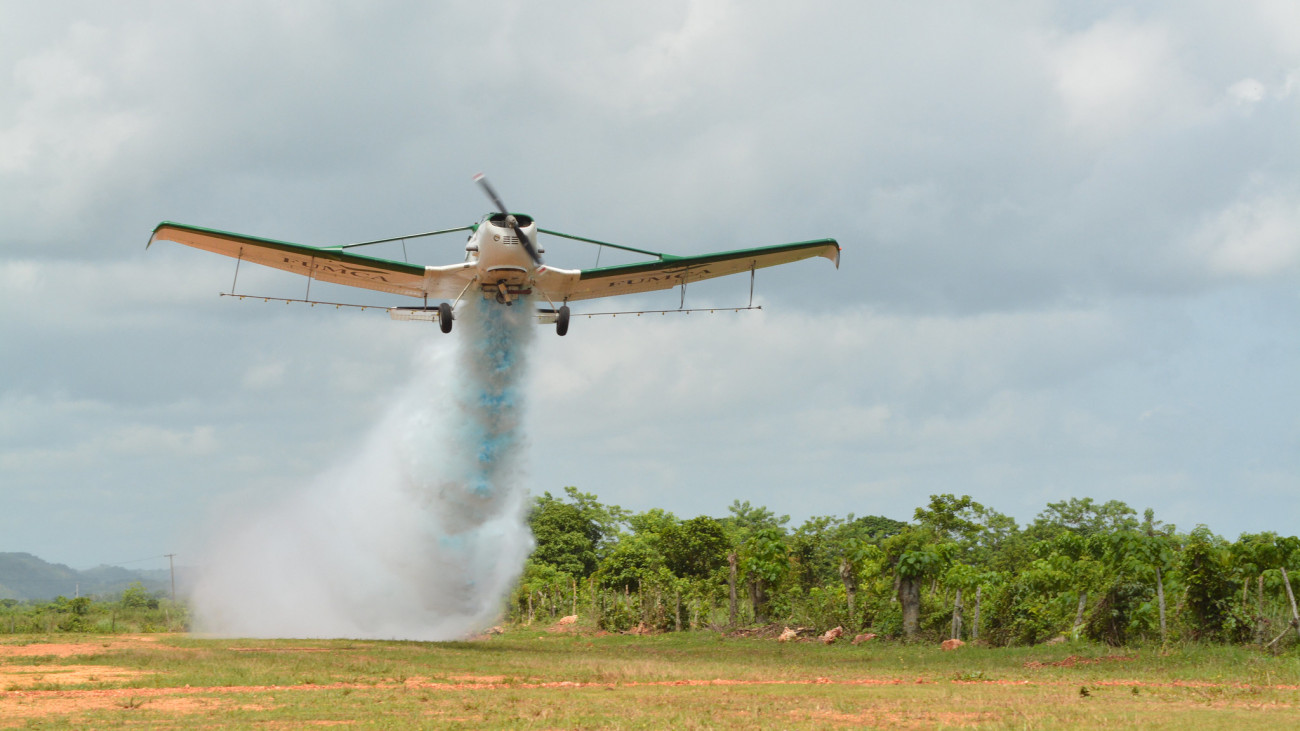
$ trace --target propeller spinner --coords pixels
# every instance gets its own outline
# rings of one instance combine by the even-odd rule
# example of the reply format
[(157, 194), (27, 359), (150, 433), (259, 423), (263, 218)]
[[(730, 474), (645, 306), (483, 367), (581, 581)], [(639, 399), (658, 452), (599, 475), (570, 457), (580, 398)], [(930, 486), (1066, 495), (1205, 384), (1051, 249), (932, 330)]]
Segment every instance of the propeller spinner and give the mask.
[(483, 174), (479, 173), (473, 179), (480, 184), (499, 212), (506, 216), (506, 221), (513, 230), (535, 265), (541, 266), (543, 262), (535, 245), (527, 236), (514, 215), (509, 213), (508, 209), (494, 190), (489, 184)]

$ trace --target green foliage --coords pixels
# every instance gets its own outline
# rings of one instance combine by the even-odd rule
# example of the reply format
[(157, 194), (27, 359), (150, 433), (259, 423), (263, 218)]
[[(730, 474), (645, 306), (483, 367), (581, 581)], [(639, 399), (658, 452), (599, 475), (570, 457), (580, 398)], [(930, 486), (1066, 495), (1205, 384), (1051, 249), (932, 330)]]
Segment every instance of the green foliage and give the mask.
[[(748, 502), (734, 501), (723, 518), (700, 516), (684, 521), (659, 508), (633, 514), (567, 487), (565, 499), (539, 497), (529, 518), (538, 541), (510, 610), (518, 619), (533, 599), (533, 613), (587, 611), (603, 629), (624, 630), (638, 625), (669, 630), (731, 623), (729, 554), (737, 556), (736, 621), (742, 624), (776, 622), (827, 629), (836, 626), (928, 641), (946, 638), (951, 632), (959, 590), (963, 607), (962, 637), (971, 637), (978, 594), (980, 639), (996, 645), (1030, 645), (1061, 636), (1083, 636), (1109, 644), (1150, 641), (1266, 642), (1291, 620), (1280, 569), (1300, 571), (1300, 539), (1268, 533), (1245, 535), (1231, 545), (1202, 527), (1185, 534), (1118, 501), (1100, 503), (1084, 497), (1052, 503), (1023, 531), (1012, 519), (965, 496), (933, 495), (908, 524), (876, 516), (816, 516), (789, 530), (789, 518)], [(1158, 596), (1160, 587), (1166, 600), (1163, 631)]]
[[(1225, 631), (1239, 632), (1241, 623), (1234, 617), (1232, 601), (1234, 589), (1230, 580), (1229, 553), (1222, 539), (1212, 534), (1206, 526), (1200, 525), (1190, 533), (1180, 559), (1183, 579), (1187, 586), (1186, 605), (1191, 639), (1223, 639)], [(1244, 639), (1239, 636), (1231, 639)]]
[(1117, 531), (1138, 529), (1136, 512), (1122, 501), (1112, 500), (1100, 505), (1091, 498), (1071, 498), (1066, 501), (1048, 503), (1047, 507), (1036, 519), (1029, 530), (1038, 533), (1054, 534), (1063, 530), (1086, 536), (1113, 533)]
[(536, 563), (545, 564), (572, 576), (587, 577), (597, 569), (597, 544), (602, 537), (601, 527), (577, 505), (563, 502), (552, 497), (549, 492), (537, 498), (529, 517), (529, 524), (536, 542), (536, 547), (530, 559)]
[(1124, 645), (1131, 640), (1136, 639), (1151, 628), (1150, 603), (1156, 594), (1150, 584), (1120, 577), (1107, 586), (1102, 598), (1088, 617), (1085, 629), (1087, 638), (1114, 646)]
[(755, 621), (766, 622), (770, 615), (770, 604), (791, 568), (788, 551), (782, 530), (766, 525), (752, 532), (742, 545), (740, 552), (740, 565), (749, 585)]
[(39, 634), (59, 632), (80, 633), (132, 633), (161, 631), (175, 632), (188, 630), (189, 616), (187, 607), (144, 593), (144, 604), (125, 608), (120, 600), (107, 601), (85, 596), (74, 598), (60, 597), (48, 602), (3, 602), (0, 614), (0, 634)]
[(596, 577), (602, 587), (623, 591), (638, 591), (644, 586), (649, 585), (658, 574), (658, 570), (664, 566), (664, 558), (656, 547), (653, 539), (646, 535), (635, 534), (621, 539), (601, 565)]
[(159, 600), (148, 592), (140, 582), (135, 582), (122, 591), (120, 603), (124, 609), (157, 609), (159, 605)]
[(677, 576), (698, 579), (710, 577), (727, 564), (726, 557), (730, 544), (722, 524), (716, 519), (706, 516), (698, 516), (680, 524), (668, 526), (661, 537), (661, 548), (668, 568)]
[(932, 529), (938, 536), (954, 541), (962, 539), (973, 539), (981, 529), (978, 520), (984, 511), (984, 507), (966, 494), (958, 498), (950, 494), (932, 496), (927, 507), (918, 507), (915, 511), (914, 520), (922, 526)]
[(900, 532), (906, 527), (907, 523), (881, 516), (864, 516), (855, 519), (851, 514), (846, 521), (849, 527), (867, 540), (877, 543)]
[(789, 520), (789, 515), (777, 516), (765, 507), (752, 507), (748, 501), (735, 500), (728, 509), (731, 515), (723, 520), (725, 526), (733, 535), (733, 543), (741, 543), (753, 533), (762, 529), (771, 529), (783, 531), (783, 527)]
[(1050, 639), (1058, 634), (1062, 623), (1061, 613), (1048, 596), (1032, 589), (1033, 580), (1025, 581), (1016, 579), (994, 587), (988, 594), (988, 615), (984, 637), (994, 645), (1031, 645)]

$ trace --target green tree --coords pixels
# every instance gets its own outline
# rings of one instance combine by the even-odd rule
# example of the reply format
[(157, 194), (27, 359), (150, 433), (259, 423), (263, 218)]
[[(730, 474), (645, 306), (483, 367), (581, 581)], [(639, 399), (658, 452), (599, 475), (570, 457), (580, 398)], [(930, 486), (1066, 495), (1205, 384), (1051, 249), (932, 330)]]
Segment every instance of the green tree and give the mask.
[(946, 540), (931, 527), (910, 526), (902, 532), (884, 541), (882, 548), (894, 573), (898, 599), (902, 613), (902, 624), (905, 637), (910, 641), (918, 638), (921, 603), (921, 589), (925, 581), (938, 577), (946, 568), (957, 548), (956, 544)]
[(660, 569), (664, 567), (664, 559), (651, 537), (647, 534), (635, 534), (622, 537), (602, 562), (599, 570), (596, 575), (602, 586), (628, 593), (641, 590), (643, 586), (652, 584)]
[(661, 537), (662, 552), (669, 569), (677, 576), (699, 580), (714, 576), (727, 562), (726, 556), (730, 545), (722, 524), (714, 518), (702, 515), (683, 522), (668, 529)]
[(1086, 628), (1090, 638), (1121, 646), (1128, 640), (1142, 604), (1154, 594), (1159, 608), (1159, 627), (1162, 644), (1168, 639), (1165, 605), (1165, 577), (1177, 557), (1172, 534), (1172, 526), (1162, 528), (1149, 512), (1146, 525), (1141, 527), (1126, 527), (1105, 535), (1105, 563), (1111, 575), (1102, 599), (1092, 613)]
[[(1235, 621), (1232, 603), (1233, 587), (1230, 578), (1229, 555), (1225, 542), (1203, 525), (1198, 525), (1189, 535), (1181, 555), (1180, 566), (1186, 586), (1186, 608), (1191, 621), (1190, 630), (1192, 639), (1245, 639), (1239, 634), (1246, 629), (1245, 622)], [(1239, 635), (1224, 638), (1225, 631)]]
[(1045, 533), (1053, 535), (1064, 529), (1082, 535), (1112, 534), (1124, 530), (1136, 530), (1139, 526), (1135, 511), (1122, 501), (1111, 500), (1099, 505), (1091, 498), (1071, 498), (1066, 501), (1047, 504), (1047, 508), (1039, 514), (1028, 530), (1036, 534)]
[(790, 564), (782, 530), (772, 527), (763, 527), (753, 532), (741, 547), (741, 564), (750, 590), (751, 602), (756, 622), (765, 623), (769, 620), (769, 606), (773, 593), (788, 573)]
[(815, 587), (824, 586), (839, 577), (840, 550), (836, 540), (838, 531), (843, 525), (843, 520), (829, 516), (813, 516), (795, 529), (789, 537), (789, 555), (794, 582), (802, 592), (806, 592)]
[(629, 514), (626, 510), (616, 505), (601, 503), (595, 494), (582, 492), (572, 486), (565, 486), (564, 491), (570, 503), (576, 507), (584, 517), (595, 525), (599, 532), (596, 548), (598, 554), (602, 555), (616, 542)]
[(914, 520), (922, 526), (930, 529), (938, 536), (946, 541), (953, 542), (964, 540), (972, 542), (981, 530), (979, 520), (985, 511), (984, 506), (974, 500), (968, 495), (963, 495), (959, 498), (949, 494), (931, 495), (928, 506), (915, 508)]
[(573, 577), (587, 577), (597, 569), (597, 556), (596, 547), (602, 536), (601, 528), (575, 504), (563, 502), (554, 498), (548, 492), (536, 499), (528, 520), (536, 543), (531, 559), (536, 562), (548, 565)]
[(125, 609), (156, 609), (159, 605), (158, 599), (151, 595), (140, 582), (134, 582), (124, 589), (121, 595), (120, 604)]
[(851, 514), (846, 520), (846, 525), (865, 540), (876, 543), (899, 533), (909, 524), (905, 522), (881, 516), (869, 516), (855, 517)]
[(778, 516), (764, 506), (751, 506), (749, 501), (734, 500), (728, 508), (730, 515), (722, 520), (725, 527), (739, 538), (737, 543), (741, 542), (754, 532), (762, 529), (769, 528), (784, 531), (785, 524), (789, 522), (789, 515)]

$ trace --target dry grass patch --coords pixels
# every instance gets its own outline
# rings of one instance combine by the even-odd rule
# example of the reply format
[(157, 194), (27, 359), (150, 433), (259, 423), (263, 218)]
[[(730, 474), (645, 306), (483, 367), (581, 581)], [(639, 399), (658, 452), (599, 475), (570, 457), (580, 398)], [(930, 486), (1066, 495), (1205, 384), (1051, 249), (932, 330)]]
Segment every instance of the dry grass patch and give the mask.
[(129, 712), (147, 710), (150, 714), (163, 713), (185, 716), (195, 716), (228, 712), (233, 710), (252, 711), (266, 710), (263, 706), (243, 704), (234, 699), (187, 696), (151, 696), (126, 692), (104, 693), (73, 693), (63, 695), (43, 695), (0, 704), (0, 727), (8, 726), (7, 721), (60, 718), (71, 722), (86, 713), (100, 711)]
[(151, 674), (141, 670), (123, 667), (84, 665), (2, 665), (0, 669), (0, 688), (11, 691), (42, 686), (54, 686), (122, 682), (136, 679)]
[(49, 643), (44, 642), (26, 643), (10, 643), (0, 644), (0, 659), (34, 657), (57, 657), (62, 658), (75, 656), (103, 654), (124, 649), (133, 649), (157, 643), (163, 635), (120, 635), (109, 639), (95, 638), (80, 642), (71, 642)]

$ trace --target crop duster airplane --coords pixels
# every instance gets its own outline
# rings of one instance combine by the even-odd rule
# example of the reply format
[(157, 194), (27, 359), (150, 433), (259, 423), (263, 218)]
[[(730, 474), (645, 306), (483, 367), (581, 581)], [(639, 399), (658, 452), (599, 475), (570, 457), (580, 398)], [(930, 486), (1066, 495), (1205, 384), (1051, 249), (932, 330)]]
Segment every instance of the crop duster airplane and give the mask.
[[(389, 308), (393, 319), (437, 320), (443, 333), (451, 332), (455, 306), (474, 289), (506, 306), (523, 297), (536, 294), (551, 303), (551, 309), (538, 309), (539, 321), (555, 324), (559, 336), (567, 333), (570, 317), (569, 302), (668, 289), (694, 282), (763, 268), (820, 256), (832, 260), (838, 269), (841, 249), (833, 238), (690, 256), (676, 256), (632, 248), (538, 228), (532, 217), (510, 212), (481, 173), (475, 177), (497, 209), (474, 225), (340, 246), (313, 247), (170, 222), (159, 223), (149, 241), (167, 240), (236, 258), (236, 279), (239, 262), (246, 261), (300, 274), (313, 279), (423, 299), (423, 307)], [(469, 230), (464, 262), (440, 266), (420, 265), (365, 256), (349, 251), (357, 247)], [(563, 269), (544, 265), (537, 239), (539, 232), (654, 257), (651, 261), (583, 269)], [(429, 299), (449, 300), (430, 308)]]

